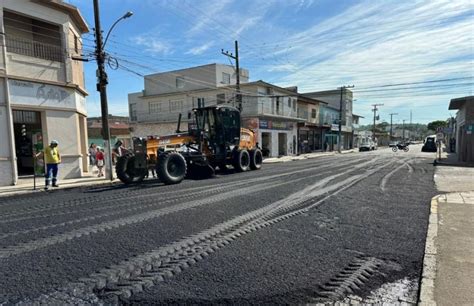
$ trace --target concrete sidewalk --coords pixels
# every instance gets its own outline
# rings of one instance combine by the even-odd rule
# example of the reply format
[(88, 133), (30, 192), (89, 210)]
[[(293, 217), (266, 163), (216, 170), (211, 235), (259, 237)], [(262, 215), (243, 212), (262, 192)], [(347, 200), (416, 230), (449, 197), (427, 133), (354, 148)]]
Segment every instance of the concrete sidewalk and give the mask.
[(474, 167), (470, 165), (455, 163), (456, 158), (451, 154), (443, 159), (441, 164), (436, 167), (435, 178), (436, 187), (441, 192), (446, 192), (433, 198), (431, 202), (431, 211), (426, 244), (419, 305), (474, 305)]
[[(44, 177), (36, 177), (36, 190), (34, 187), (34, 177), (28, 177), (26, 178), (19, 178), (17, 185), (8, 186), (4, 186), (0, 187), (0, 198), (4, 196), (16, 195), (30, 193), (40, 192), (44, 192)], [(62, 189), (78, 187), (83, 186), (89, 186), (101, 184), (108, 184), (112, 183), (119, 182), (117, 178), (112, 182), (108, 180), (103, 177), (99, 177), (90, 175), (79, 178), (58, 180), (59, 188), (50, 188), (50, 190)]]

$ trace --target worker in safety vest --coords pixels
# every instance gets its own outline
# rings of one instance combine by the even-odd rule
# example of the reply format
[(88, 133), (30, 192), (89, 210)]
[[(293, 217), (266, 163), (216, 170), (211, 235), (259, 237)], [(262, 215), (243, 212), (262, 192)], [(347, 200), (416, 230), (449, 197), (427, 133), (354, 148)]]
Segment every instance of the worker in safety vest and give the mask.
[(58, 166), (61, 162), (60, 154), (58, 148), (58, 141), (52, 140), (49, 146), (44, 149), (44, 160), (46, 165), (45, 182), (45, 190), (48, 190), (52, 179), (52, 187), (58, 187), (57, 182)]

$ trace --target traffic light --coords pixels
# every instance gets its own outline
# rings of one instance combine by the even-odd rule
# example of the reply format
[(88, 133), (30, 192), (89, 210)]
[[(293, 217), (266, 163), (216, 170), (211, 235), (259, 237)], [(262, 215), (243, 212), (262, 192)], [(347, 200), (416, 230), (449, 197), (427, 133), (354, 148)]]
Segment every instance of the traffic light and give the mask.
[(21, 127), (21, 135), (22, 137), (26, 137), (27, 135), (26, 125), (24, 124), (22, 124)]

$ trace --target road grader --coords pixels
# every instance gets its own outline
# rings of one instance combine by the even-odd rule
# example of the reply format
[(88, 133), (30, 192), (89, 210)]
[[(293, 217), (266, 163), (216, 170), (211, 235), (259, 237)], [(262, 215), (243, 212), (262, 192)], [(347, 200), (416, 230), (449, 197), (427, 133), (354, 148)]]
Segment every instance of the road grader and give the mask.
[(138, 183), (144, 180), (148, 173), (150, 166), (154, 165), (159, 179), (166, 184), (178, 184), (188, 175), (201, 177), (212, 176), (217, 168), (225, 171), (230, 164), (238, 172), (261, 169), (263, 156), (256, 140), (256, 135), (254, 131), (241, 127), (240, 110), (230, 106), (219, 105), (215, 106), (196, 108), (192, 110), (193, 120), (190, 124), (187, 132), (180, 132), (181, 114), (179, 116), (176, 133), (171, 135), (142, 138), (133, 137), (133, 148), (121, 155), (116, 164), (116, 175), (124, 184)]

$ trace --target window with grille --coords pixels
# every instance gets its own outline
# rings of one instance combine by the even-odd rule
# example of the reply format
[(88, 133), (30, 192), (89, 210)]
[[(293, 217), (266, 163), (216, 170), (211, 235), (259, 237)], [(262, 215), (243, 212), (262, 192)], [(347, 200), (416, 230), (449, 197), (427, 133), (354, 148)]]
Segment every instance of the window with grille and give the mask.
[(150, 115), (152, 113), (157, 113), (161, 112), (161, 103), (159, 102), (150, 102), (149, 105), (149, 111)]
[(131, 104), (129, 105), (130, 119), (132, 121), (137, 121), (136, 104)]
[(170, 100), (169, 102), (169, 106), (170, 112), (181, 111), (183, 108), (183, 101), (181, 100)]
[(65, 57), (65, 52), (62, 46), (62, 40), (60, 26), (8, 11), (4, 11), (3, 18), (7, 51), (8, 52), (54, 61), (63, 62)]
[(176, 88), (184, 88), (185, 84), (185, 80), (184, 77), (177, 77), (176, 80)]
[(218, 94), (216, 95), (217, 103), (218, 104), (224, 104), (225, 102), (225, 95), (223, 92), (222, 94)]
[(222, 83), (225, 84), (230, 84), (230, 74), (223, 72), (222, 73)]

